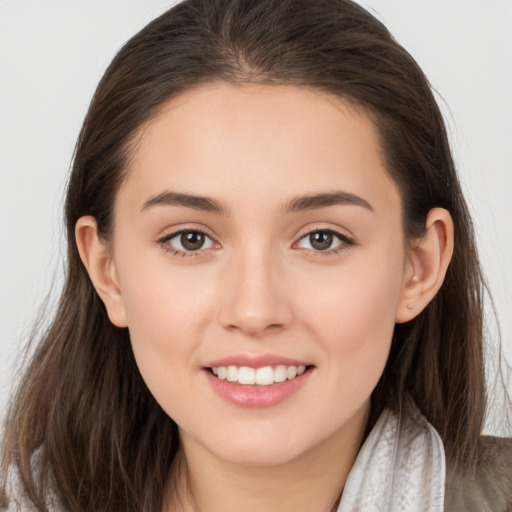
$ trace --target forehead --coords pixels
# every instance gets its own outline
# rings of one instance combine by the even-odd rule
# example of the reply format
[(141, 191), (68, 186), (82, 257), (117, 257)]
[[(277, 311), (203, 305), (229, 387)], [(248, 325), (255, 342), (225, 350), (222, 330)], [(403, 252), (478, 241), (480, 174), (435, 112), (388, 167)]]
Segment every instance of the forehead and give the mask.
[(128, 167), (128, 178), (121, 188), (120, 195), (130, 196), (130, 201), (140, 203), (142, 196), (148, 197), (167, 189), (207, 196), (219, 196), (227, 201), (245, 199), (257, 206), (259, 198), (267, 204), (281, 202), (283, 198), (312, 192), (343, 189), (351, 193), (368, 195), (382, 207), (396, 207), (399, 200), (397, 188), (385, 170), (384, 161), (375, 126), (364, 110), (319, 91), (291, 86), (255, 85), (233, 85), (218, 83), (191, 90), (168, 102), (157, 116), (141, 130)]

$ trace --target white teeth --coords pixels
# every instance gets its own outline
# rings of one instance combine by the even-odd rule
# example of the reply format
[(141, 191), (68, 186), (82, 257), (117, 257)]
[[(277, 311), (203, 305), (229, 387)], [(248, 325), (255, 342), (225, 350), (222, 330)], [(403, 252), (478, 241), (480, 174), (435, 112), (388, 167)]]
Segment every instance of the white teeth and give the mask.
[(274, 375), (274, 381), (278, 383), (286, 381), (287, 377), (286, 366), (284, 365), (280, 365), (275, 368)]
[(273, 369), (269, 366), (264, 367), (256, 369), (256, 384), (261, 385), (269, 385), (273, 384), (275, 378)]
[(235, 366), (228, 366), (227, 371), (227, 380), (231, 382), (235, 382), (238, 381), (239, 373), (239, 369)]
[(237, 382), (243, 385), (252, 385), (256, 384), (262, 386), (266, 386), (292, 379), (303, 374), (306, 369), (306, 365), (294, 366), (279, 365), (275, 367), (267, 366), (255, 369), (250, 367), (239, 367), (231, 365), (226, 367), (216, 367), (212, 368), (213, 374), (221, 380), (226, 380), (230, 382)]
[(293, 379), (297, 374), (297, 367), (293, 366), (289, 366), (286, 371), (287, 380), (288, 379)]
[(254, 368), (245, 367), (241, 367), (238, 372), (238, 382), (241, 384), (252, 385), (256, 383), (256, 372)]

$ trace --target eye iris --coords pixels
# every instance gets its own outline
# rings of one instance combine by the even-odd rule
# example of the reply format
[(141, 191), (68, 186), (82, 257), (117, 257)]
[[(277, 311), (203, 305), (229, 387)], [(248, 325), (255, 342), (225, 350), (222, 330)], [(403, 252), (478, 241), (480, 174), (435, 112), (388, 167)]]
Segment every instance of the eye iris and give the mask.
[(331, 247), (333, 240), (333, 235), (328, 232), (316, 232), (309, 235), (310, 244), (314, 249), (321, 250), (325, 250)]
[(199, 232), (185, 232), (181, 234), (180, 241), (183, 247), (187, 250), (194, 251), (199, 249), (203, 246), (205, 239), (204, 234)]

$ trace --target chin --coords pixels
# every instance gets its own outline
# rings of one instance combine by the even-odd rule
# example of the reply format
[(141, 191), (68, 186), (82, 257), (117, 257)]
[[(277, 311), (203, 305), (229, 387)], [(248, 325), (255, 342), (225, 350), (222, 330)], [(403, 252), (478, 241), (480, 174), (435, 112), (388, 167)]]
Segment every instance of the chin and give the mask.
[(280, 445), (276, 446), (273, 444), (264, 446), (258, 445), (248, 445), (246, 442), (239, 445), (230, 447), (223, 450), (215, 450), (218, 457), (226, 461), (236, 465), (254, 467), (266, 467), (283, 465), (297, 459), (302, 455), (303, 451), (297, 447)]

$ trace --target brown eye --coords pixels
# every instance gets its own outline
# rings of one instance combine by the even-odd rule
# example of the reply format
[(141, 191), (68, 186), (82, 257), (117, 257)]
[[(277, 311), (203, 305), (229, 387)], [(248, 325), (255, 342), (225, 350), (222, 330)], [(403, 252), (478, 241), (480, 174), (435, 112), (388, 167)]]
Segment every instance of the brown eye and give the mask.
[(216, 245), (212, 238), (201, 231), (195, 230), (186, 230), (174, 233), (163, 238), (159, 242), (166, 250), (170, 250), (176, 253), (184, 254), (196, 252), (202, 250), (214, 248)]
[(323, 231), (320, 231), (309, 234), (309, 242), (312, 248), (321, 251), (331, 248), (333, 241), (333, 234), (329, 232)]
[(203, 233), (195, 231), (191, 231), (187, 232), (183, 232), (180, 237), (180, 241), (182, 246), (185, 250), (191, 251), (195, 251), (201, 249), (204, 244), (205, 240), (205, 236)]
[(307, 249), (315, 252), (329, 254), (348, 247), (348, 246), (353, 245), (353, 241), (347, 236), (332, 230), (327, 229), (323, 230), (319, 230), (313, 231), (305, 235), (298, 241), (297, 246), (302, 249)]

